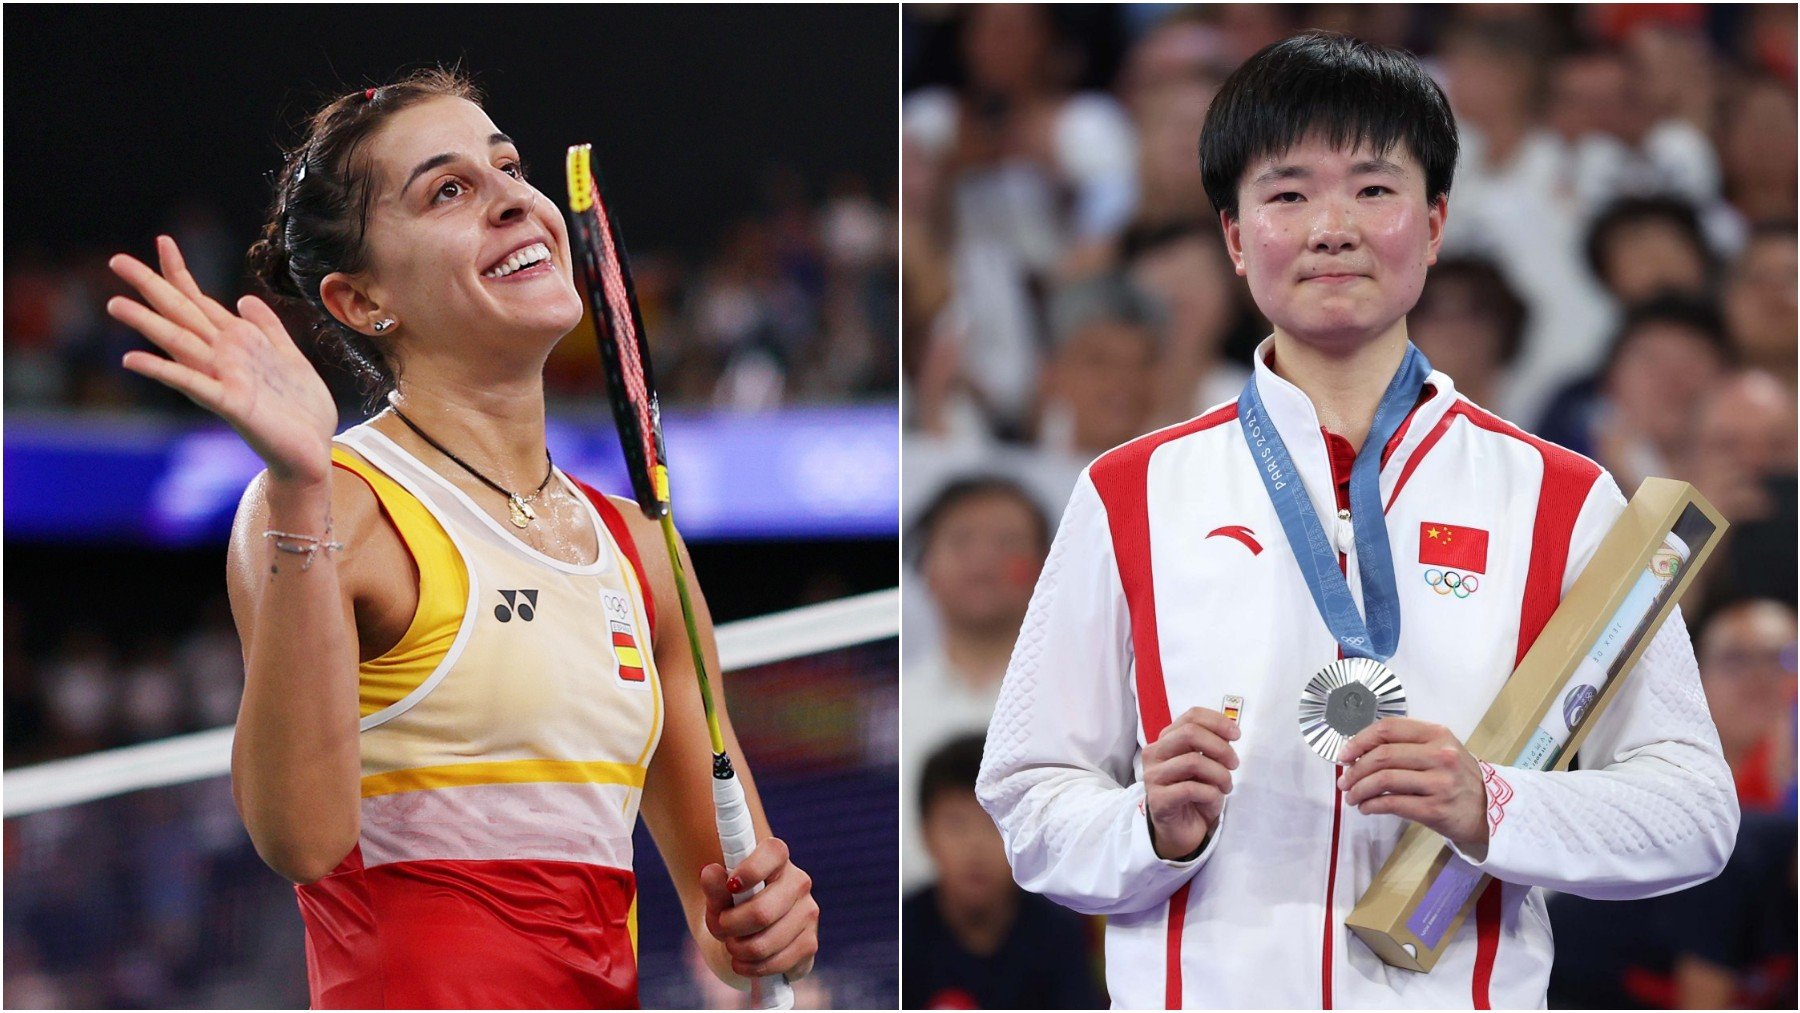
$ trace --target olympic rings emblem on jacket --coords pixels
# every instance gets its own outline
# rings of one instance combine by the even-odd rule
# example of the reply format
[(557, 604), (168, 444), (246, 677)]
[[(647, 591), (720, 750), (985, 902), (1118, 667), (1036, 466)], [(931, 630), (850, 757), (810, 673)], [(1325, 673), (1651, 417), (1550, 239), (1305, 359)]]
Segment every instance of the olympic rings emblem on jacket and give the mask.
[(1455, 570), (1426, 569), (1423, 575), (1426, 583), (1439, 595), (1453, 595), (1460, 599), (1468, 597), (1479, 589), (1480, 581), (1475, 574), (1461, 574)]

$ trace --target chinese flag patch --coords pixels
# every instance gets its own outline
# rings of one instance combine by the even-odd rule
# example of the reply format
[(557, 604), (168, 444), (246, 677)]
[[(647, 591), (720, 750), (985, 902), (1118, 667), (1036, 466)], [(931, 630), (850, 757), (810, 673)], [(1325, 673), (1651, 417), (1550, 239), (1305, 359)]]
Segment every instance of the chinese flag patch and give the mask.
[(1438, 566), (1476, 573), (1485, 573), (1489, 534), (1486, 530), (1449, 524), (1421, 523), (1418, 556), (1421, 565)]

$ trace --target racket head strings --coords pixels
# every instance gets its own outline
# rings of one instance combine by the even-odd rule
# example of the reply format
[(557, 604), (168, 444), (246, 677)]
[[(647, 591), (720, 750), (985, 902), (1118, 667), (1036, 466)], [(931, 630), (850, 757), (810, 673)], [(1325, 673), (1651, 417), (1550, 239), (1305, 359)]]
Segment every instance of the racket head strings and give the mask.
[(583, 144), (569, 147), (566, 166), (575, 257), (591, 313), (615, 422), (619, 432), (634, 496), (645, 516), (656, 519), (670, 512), (665, 446), (660, 426), (660, 412), (642, 319), (619, 231), (605, 203), (591, 159), (591, 145)]

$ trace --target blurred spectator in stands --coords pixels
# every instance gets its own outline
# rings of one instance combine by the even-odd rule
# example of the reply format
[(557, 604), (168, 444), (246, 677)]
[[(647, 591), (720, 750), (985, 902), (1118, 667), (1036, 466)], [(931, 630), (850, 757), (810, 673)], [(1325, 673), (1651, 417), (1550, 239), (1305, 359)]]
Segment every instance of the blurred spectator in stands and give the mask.
[(1793, 605), (1767, 599), (1746, 599), (1721, 607), (1709, 616), (1697, 642), (1702, 683), (1724, 754), (1734, 773), (1741, 805), (1746, 809), (1777, 809), (1785, 804), (1783, 759), (1778, 756), (1796, 699), (1796, 614)]
[(911, 894), (904, 902), (902, 1009), (1094, 1009), (1103, 1006), (1106, 998), (1097, 983), (1082, 917), (1039, 896), (1022, 891), (1014, 882), (999, 832), (973, 795), (984, 743), (981, 734), (956, 738), (933, 752), (926, 761), (916, 798), (923, 820), (926, 845), (937, 870), (937, 882)]
[(1624, 129), (1609, 136), (1613, 141), (1587, 157), (1585, 184), (1591, 194), (1674, 195), (1705, 209), (1720, 197), (1721, 182), (1719, 161), (1709, 137), (1714, 125), (1722, 75), (1709, 45), (1698, 25), (1645, 22), (1631, 28), (1622, 47), (1630, 73), (1629, 90), (1621, 99), (1627, 112), (1620, 122)]
[(1614, 317), (1601, 289), (1581, 268), (1581, 242), (1587, 214), (1574, 183), (1569, 143), (1544, 126), (1548, 41), (1547, 27), (1531, 19), (1474, 19), (1462, 14), (1444, 29), (1435, 62), (1458, 121), (1461, 149), (1445, 230), (1443, 257), (1479, 257), (1496, 265), (1529, 309), (1529, 326), (1516, 371), (1518, 381), (1494, 410), (1512, 419), (1536, 417), (1547, 394), (1598, 365)]
[(1710, 244), (1715, 249), (1732, 250), (1742, 243), (1742, 218), (1723, 199), (1721, 169), (1711, 138), (1721, 74), (1704, 41), (1686, 32), (1648, 26), (1634, 31), (1626, 50), (1583, 46), (1558, 59), (1552, 72), (1548, 118), (1571, 152), (1569, 179), (1585, 216), (1619, 198), (1664, 196), (1694, 207)]
[(157, 635), (150, 635), (134, 647), (132, 663), (118, 676), (120, 737), (123, 742), (141, 742), (165, 737), (186, 729), (189, 706), (187, 688), (175, 665), (172, 649), (166, 639)]
[(1552, 894), (1547, 908), (1562, 954), (1552, 967), (1547, 1004), (1554, 1009), (1795, 1009), (1795, 822), (1791, 813), (1744, 812), (1733, 853), (1718, 878), (1673, 894), (1641, 901), (1593, 901), (1570, 894)]
[(781, 273), (772, 236), (749, 220), (738, 221), (729, 231), (720, 256), (701, 278), (694, 305), (698, 344), (707, 351), (702, 361), (719, 369), (710, 394), (714, 406), (744, 410), (763, 409), (781, 401), (786, 362), (797, 328), (807, 326), (791, 314), (803, 301), (792, 280)]
[(1604, 369), (1594, 377), (1569, 386), (1559, 395), (1536, 432), (1545, 438), (1596, 459), (1612, 473), (1623, 490), (1633, 491), (1645, 476), (1675, 474), (1676, 465), (1686, 460), (1694, 433), (1700, 399), (1721, 379), (1734, 358), (1718, 314), (1710, 303), (1667, 294), (1632, 308), (1616, 338)]
[(1549, 42), (1540, 26), (1528, 21), (1467, 18), (1451, 23), (1442, 37), (1439, 53), (1448, 93), (1463, 136), (1457, 183), (1458, 190), (1468, 182), (1521, 171), (1544, 172), (1555, 168), (1538, 162), (1553, 162), (1559, 153), (1553, 136), (1538, 130)]
[(1138, 174), (1141, 191), (1135, 222), (1137, 228), (1167, 227), (1182, 222), (1217, 220), (1203, 190), (1195, 147), (1211, 100), (1232, 66), (1224, 58), (1224, 41), (1216, 29), (1205, 23), (1197, 8), (1186, 8), (1168, 16), (1156, 24), (1128, 53), (1119, 86), (1133, 117), (1139, 138)]
[(77, 1008), (79, 1004), (72, 1003), (56, 978), (42, 971), (41, 962), (28, 937), (21, 933), (16, 936), (9, 931), (4, 950), (4, 979), (7, 1005), (17, 1009), (62, 1009)]
[[(895, 211), (872, 198), (866, 183), (839, 179), (826, 201), (814, 201), (798, 178), (774, 171), (766, 210), (733, 224), (711, 255), (691, 264), (663, 250), (631, 250), (636, 294), (654, 348), (664, 405), (709, 405), (754, 409), (789, 403), (889, 398), (893, 395), (893, 336), (897, 329), (892, 279)], [(118, 361), (130, 349), (144, 347), (140, 337), (101, 312), (108, 296), (121, 293), (121, 282), (104, 266), (109, 251), (78, 250), (55, 258), (38, 250), (9, 255), (5, 288), (5, 377), (7, 409), (72, 407), (110, 411), (132, 410), (199, 417), (202, 410), (165, 387), (123, 370)], [(242, 243), (231, 239), (208, 202), (193, 199), (175, 206), (170, 223), (202, 283), (227, 292), (241, 291)], [(546, 393), (557, 410), (589, 407), (603, 386), (591, 323), (585, 321), (553, 351), (545, 370)], [(355, 377), (319, 349), (308, 325), (289, 329), (331, 387), (345, 424), (365, 416), (372, 406)]]
[[(948, 168), (915, 138), (907, 134), (901, 142), (901, 222), (900, 236), (902, 319), (902, 384), (919, 385), (931, 336), (952, 296), (950, 253), (952, 242), (950, 215), (945, 197)], [(919, 409), (915, 397), (904, 398), (910, 423), (937, 431), (942, 421)]]
[(1694, 439), (1678, 471), (1694, 482), (1734, 526), (1770, 518), (1778, 505), (1767, 485), (1769, 479), (1794, 475), (1796, 454), (1796, 416), (1794, 399), (1789, 389), (1765, 371), (1748, 369), (1730, 375), (1707, 392), (1696, 410)]
[(145, 930), (134, 960), (120, 960), (135, 971), (127, 980), (135, 994), (130, 997), (138, 1004), (156, 1005), (155, 1000), (170, 990), (169, 973), (194, 959), (202, 945), (200, 916), (203, 903), (204, 857), (196, 841), (190, 814), (191, 791), (154, 791), (135, 794), (129, 801), (132, 842), (127, 856), (134, 890), (128, 901)]
[(894, 284), (897, 235), (894, 212), (873, 199), (865, 180), (845, 175), (835, 182), (832, 195), (823, 206), (818, 221), (824, 275), (819, 295), (821, 334), (803, 347), (794, 394), (803, 401), (828, 400), (846, 395), (892, 395), (897, 358), (898, 310)]
[(1793, 399), (1800, 342), (1800, 257), (1797, 253), (1795, 221), (1789, 220), (1761, 225), (1752, 232), (1743, 251), (1728, 271), (1721, 302), (1733, 344), (1746, 364), (1758, 367), (1788, 385), (1788, 398)]
[(1595, 220), (1588, 233), (1585, 252), (1591, 274), (1623, 306), (1635, 305), (1656, 296), (1670, 293), (1698, 297), (1710, 291), (1716, 264), (1692, 207), (1676, 198), (1628, 198), (1612, 204)]
[(1261, 49), (1302, 29), (1300, 9), (1293, 5), (1266, 3), (1198, 4), (1197, 17), (1214, 31), (1220, 47), (1221, 59), (1227, 68), (1233, 69)]
[(1406, 319), (1409, 336), (1435, 367), (1451, 377), (1459, 393), (1484, 407), (1497, 403), (1507, 380), (1507, 370), (1519, 354), (1527, 321), (1527, 309), (1497, 269), (1487, 261), (1464, 258), (1443, 259), (1428, 272), (1420, 298)]
[(1160, 307), (1122, 275), (1107, 274), (1061, 288), (1051, 299), (1049, 317), (1052, 345), (1043, 373), (1036, 433), (1039, 452), (1064, 459), (1077, 473), (1096, 456), (1147, 431), (1149, 424), (1149, 404), (1143, 393), (1149, 389), (1166, 319)]
[(66, 374), (58, 345), (63, 332), (60, 317), (65, 285), (46, 251), (27, 249), (9, 259), (9, 270), (4, 289), (5, 400), (8, 407), (40, 407), (57, 403), (65, 394)]
[[(1723, 166), (1725, 196), (1746, 222), (1791, 221), (1797, 216), (1796, 109), (1793, 81), (1783, 83), (1759, 74), (1740, 81), (1726, 108), (1718, 150)], [(1788, 30), (1792, 32), (1793, 13), (1787, 10)]]
[(55, 734), (56, 753), (66, 755), (89, 751), (109, 745), (114, 723), (117, 689), (111, 652), (102, 636), (91, 628), (73, 627), (65, 634), (57, 654), (44, 669), (45, 694)]
[(1794, 11), (1786, 5), (1774, 3), (1748, 5), (1747, 16), (1738, 21), (1734, 38), (1729, 42), (1733, 48), (1744, 55), (1746, 63), (1784, 83), (1791, 88), (1796, 82), (1796, 60), (1800, 53), (1796, 42), (1797, 26)]
[(199, 621), (177, 648), (177, 669), (185, 674), (190, 686), (192, 710), (191, 722), (198, 728), (213, 728), (233, 723), (236, 718), (244, 681), (243, 660), (239, 641), (223, 596), (215, 596), (203, 606)]
[(1048, 6), (986, 3), (959, 9), (963, 82), (959, 91), (931, 87), (908, 96), (903, 105), (903, 137), (938, 164), (950, 228), (950, 258), (957, 313), (962, 323), (964, 372), (1002, 428), (1022, 420), (1035, 381), (1039, 328), (1034, 292), (1039, 285), (1087, 273), (1108, 259), (1111, 241), (1130, 218), (1137, 204), (1136, 144), (1130, 122), (1113, 99), (1098, 93), (1071, 93), (1072, 51), (1059, 40), (1057, 18)]
[(1141, 224), (1156, 226), (1212, 218), (1212, 207), (1202, 187), (1194, 147), (1218, 82), (1214, 80), (1198, 80), (1167, 85), (1139, 98), (1134, 106), (1135, 122), (1141, 138), (1140, 173), (1142, 196), (1136, 219)]
[(1245, 326), (1244, 286), (1237, 284), (1215, 220), (1204, 217), (1134, 230), (1126, 236), (1124, 254), (1129, 282), (1157, 304), (1163, 324), (1161, 345), (1149, 378), (1149, 415), (1136, 424), (1146, 431), (1196, 417), (1207, 408), (1237, 397), (1249, 376), (1249, 369), (1224, 357), (1225, 344), (1234, 331)]
[(1226, 42), (1205, 9), (1193, 6), (1165, 10), (1143, 33), (1125, 54), (1116, 87), (1135, 116), (1141, 102), (1166, 89), (1177, 89), (1189, 84), (1210, 84), (1216, 87), (1235, 65), (1226, 54)]
[(1795, 822), (1786, 785), (1792, 779), (1790, 730), (1795, 702), (1796, 617), (1793, 606), (1769, 600), (1742, 600), (1712, 612), (1696, 639), (1702, 685), (1726, 757), (1733, 771), (1744, 816), (1733, 853), (1719, 878), (1664, 897), (1628, 902), (1592, 901), (1565, 894), (1552, 896), (1549, 913), (1565, 954), (1553, 967), (1549, 1001), (1553, 1008), (1795, 1008)]
[(1331, 3), (1312, 5), (1308, 12), (1306, 27), (1338, 32), (1383, 46), (1417, 49), (1417, 42), (1413, 39), (1418, 10), (1416, 5), (1401, 3)]
[(901, 731), (903, 828), (907, 838), (902, 851), (904, 882), (912, 886), (928, 873), (912, 802), (924, 756), (955, 734), (985, 731), (1049, 543), (1050, 522), (1031, 495), (1013, 481), (991, 475), (958, 479), (940, 491), (914, 527), (912, 544), (917, 545), (916, 570), (928, 593), (938, 623), (935, 643), (930, 651), (909, 646), (901, 681), (903, 724)]
[(1594, 457), (1607, 468), (1623, 489), (1635, 489), (1644, 477), (1671, 474), (1688, 453), (1701, 398), (1721, 380), (1733, 357), (1717, 312), (1709, 303), (1664, 296), (1633, 309), (1613, 350), (1600, 387), (1602, 409), (1589, 434)]
[(974, 421), (976, 396), (968, 391), (969, 360), (963, 331), (952, 316), (941, 322), (920, 362), (916, 392), (919, 424), (909, 431), (904, 450), (908, 477), (903, 492), (903, 517), (914, 514), (919, 503), (958, 473), (977, 469), (998, 472), (1019, 480), (1042, 504), (1064, 505), (1080, 472), (1099, 454), (1152, 428), (1150, 396), (1163, 319), (1162, 307), (1119, 275), (1111, 272), (1063, 287), (1051, 297), (1048, 315), (1052, 346), (1041, 369), (1032, 427), (994, 432)]
[(124, 933), (128, 910), (115, 883), (121, 852), (116, 827), (92, 809), (75, 808), (34, 815), (35, 825), (25, 830), (18, 852), (21, 862), (10, 867), (8, 878), (20, 898), (6, 905), (9, 952), (15, 931), (32, 942), (39, 969), (55, 978), (71, 1008), (108, 1008), (103, 971)]
[(1694, 441), (1678, 475), (1694, 483), (1732, 524), (1709, 564), (1697, 574), (1690, 595), (1705, 603), (1753, 597), (1778, 599), (1792, 605), (1796, 602), (1797, 538), (1800, 522), (1796, 507), (1796, 407), (1791, 388), (1761, 370), (1746, 370), (1728, 377), (1705, 396), (1698, 411)]

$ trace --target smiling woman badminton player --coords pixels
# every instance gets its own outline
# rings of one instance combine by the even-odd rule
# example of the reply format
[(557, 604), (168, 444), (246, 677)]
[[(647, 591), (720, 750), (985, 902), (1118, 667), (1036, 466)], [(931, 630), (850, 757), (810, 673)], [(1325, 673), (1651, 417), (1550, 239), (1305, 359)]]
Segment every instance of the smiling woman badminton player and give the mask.
[[(549, 351), (582, 317), (567, 228), (558, 207), (526, 181), (515, 145), (491, 123), (467, 80), (436, 69), (337, 99), (319, 111), (280, 175), (276, 205), (251, 259), (269, 292), (310, 311), (353, 361), (390, 390), (388, 410), (336, 437), (333, 399), (267, 303), (247, 295), (231, 311), (199, 291), (171, 239), (157, 239), (160, 272), (122, 254), (111, 265), (145, 300), (111, 299), (107, 310), (167, 353), (129, 352), (124, 366), (178, 390), (231, 423), (268, 466), (246, 492), (231, 537), (228, 581), (248, 671), (231, 764), (238, 807), (261, 856), (298, 886), (315, 1007), (617, 1007), (637, 1004), (632, 829), (640, 808), (680, 894), (690, 928), (714, 972), (743, 988), (750, 976), (808, 974), (816, 951), (818, 910), (808, 878), (769, 830), (723, 710), (719, 724), (748, 792), (759, 845), (735, 870), (724, 869), (713, 814), (709, 740), (671, 568), (658, 524), (558, 472), (546, 448), (542, 373)], [(704, 600), (695, 601), (703, 653), (718, 666)], [(763, 892), (733, 908), (730, 896), (760, 884)]]

